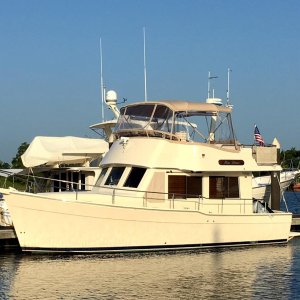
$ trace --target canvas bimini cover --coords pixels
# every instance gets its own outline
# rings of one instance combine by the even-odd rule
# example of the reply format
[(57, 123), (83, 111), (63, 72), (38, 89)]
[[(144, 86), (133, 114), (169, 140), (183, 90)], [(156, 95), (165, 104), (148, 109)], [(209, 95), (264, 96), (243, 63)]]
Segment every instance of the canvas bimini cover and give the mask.
[(34, 167), (43, 165), (46, 166), (53, 166), (61, 164), (70, 164), (79, 163), (84, 164), (93, 160), (99, 157), (103, 154), (108, 151), (109, 147), (107, 142), (101, 139), (83, 138), (70, 136), (64, 137), (54, 137), (37, 136), (33, 140), (25, 152), (21, 157), (24, 167)]

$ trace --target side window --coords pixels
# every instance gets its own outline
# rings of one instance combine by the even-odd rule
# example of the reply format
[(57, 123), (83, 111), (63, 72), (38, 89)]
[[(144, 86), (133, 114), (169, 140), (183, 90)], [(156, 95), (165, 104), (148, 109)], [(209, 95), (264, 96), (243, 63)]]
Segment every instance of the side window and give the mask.
[(200, 196), (198, 195), (202, 195), (202, 177), (196, 176), (174, 175), (169, 175), (168, 178), (168, 190), (169, 198), (172, 198), (174, 194), (174, 198), (196, 198)]
[(100, 186), (101, 183), (104, 177), (105, 176), (108, 169), (109, 168), (103, 168), (101, 171), (100, 175), (97, 181), (96, 186)]
[(125, 167), (113, 167), (105, 183), (105, 185), (117, 185), (125, 169)]
[(170, 199), (174, 197), (175, 199), (178, 198), (186, 198), (186, 176), (182, 175), (169, 175), (168, 178), (168, 198)]
[(196, 198), (200, 196), (198, 195), (202, 195), (202, 177), (196, 176), (190, 176), (188, 177), (187, 178), (187, 198)]
[(238, 198), (239, 196), (239, 192), (238, 177), (231, 177), (215, 176), (211, 176), (209, 180), (209, 186), (210, 198), (215, 198), (219, 199), (224, 198)]
[(86, 184), (85, 186), (86, 180), (85, 181), (86, 178), (85, 173), (84, 175), (82, 172), (81, 177), (81, 190), (86, 190)]
[(126, 187), (137, 188), (143, 177), (146, 171), (146, 168), (133, 167), (131, 170), (129, 175), (125, 182), (124, 187)]
[(239, 198), (239, 188), (238, 177), (228, 177), (228, 197), (231, 198)]

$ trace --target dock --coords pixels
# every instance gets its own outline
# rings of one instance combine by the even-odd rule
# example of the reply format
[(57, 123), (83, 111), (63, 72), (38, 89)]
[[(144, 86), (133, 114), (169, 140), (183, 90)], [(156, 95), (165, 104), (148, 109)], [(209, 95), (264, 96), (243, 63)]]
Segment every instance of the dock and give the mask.
[(300, 214), (293, 214), (292, 221), (291, 230), (294, 231), (300, 231)]
[(3, 249), (17, 249), (19, 248), (19, 244), (14, 230), (12, 226), (0, 226), (0, 250)]

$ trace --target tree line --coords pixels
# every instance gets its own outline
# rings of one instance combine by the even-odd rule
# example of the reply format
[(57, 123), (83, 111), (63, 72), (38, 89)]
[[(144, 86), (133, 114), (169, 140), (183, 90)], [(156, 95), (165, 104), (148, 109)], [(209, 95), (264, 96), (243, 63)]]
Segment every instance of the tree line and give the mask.
[(23, 169), (24, 167), (24, 166), (21, 159), (21, 155), (26, 151), (29, 146), (30, 145), (26, 142), (23, 142), (18, 148), (17, 152), (14, 158), (12, 159), (11, 164), (0, 160), (0, 169), (8, 169), (12, 168), (17, 169)]
[[(300, 150), (296, 150), (296, 148), (292, 147), (291, 149), (287, 150), (282, 150), (281, 153), (281, 157), (282, 167), (285, 168), (299, 168), (300, 156)], [(22, 165), (21, 155), (26, 151), (29, 146), (28, 142), (23, 142), (18, 148), (17, 152), (14, 158), (12, 159), (11, 164), (4, 162), (0, 160), (0, 169), (5, 169), (14, 168), (18, 169), (20, 168), (24, 168), (23, 163)]]

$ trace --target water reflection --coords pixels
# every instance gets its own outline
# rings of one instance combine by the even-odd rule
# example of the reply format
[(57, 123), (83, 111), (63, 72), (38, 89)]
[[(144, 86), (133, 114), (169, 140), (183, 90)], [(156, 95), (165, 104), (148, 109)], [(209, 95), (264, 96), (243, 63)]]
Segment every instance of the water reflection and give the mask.
[(0, 255), (0, 269), (1, 299), (165, 299), (262, 299), (294, 298), (293, 295), (297, 295), (300, 275), (300, 239), (296, 240), (287, 245), (205, 251), (156, 254), (137, 254), (110, 256), (97, 255), (55, 256), (25, 255), (13, 254)]

